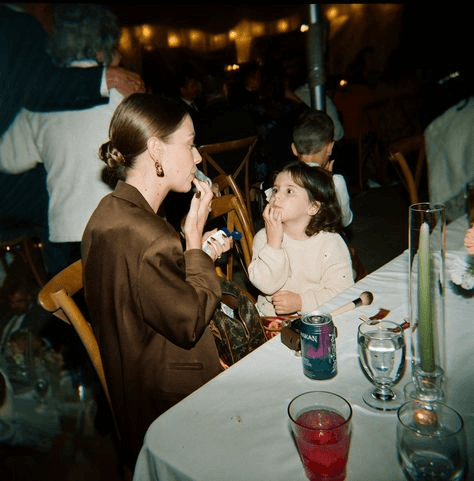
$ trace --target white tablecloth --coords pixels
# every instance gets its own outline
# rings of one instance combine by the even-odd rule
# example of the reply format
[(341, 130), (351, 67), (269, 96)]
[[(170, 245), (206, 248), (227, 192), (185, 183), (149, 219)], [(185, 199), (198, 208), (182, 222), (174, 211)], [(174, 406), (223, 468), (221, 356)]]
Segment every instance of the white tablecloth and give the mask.
[[(312, 390), (325, 390), (340, 394), (350, 402), (353, 408), (353, 433), (347, 472), (347, 481), (381, 480), (386, 481), (405, 481), (396, 456), (396, 413), (383, 413), (368, 408), (361, 399), (362, 391), (371, 386), (358, 366), (356, 335), (360, 314), (373, 315), (380, 307), (390, 309), (389, 319), (400, 321), (407, 315), (408, 283), (408, 254), (404, 253), (335, 298), (324, 307), (327, 312), (356, 298), (367, 289), (376, 295), (373, 304), (336, 317), (335, 322), (338, 328), (337, 349), (338, 375), (331, 380), (315, 381), (304, 377), (300, 358), (282, 344), (279, 336), (272, 339), (158, 418), (149, 428), (135, 470), (134, 481), (263, 481), (304, 481), (306, 477), (290, 431), (287, 415), (287, 404), (298, 394)], [(447, 288), (447, 345), (448, 403), (462, 414), (467, 426), (470, 459), (474, 459), (474, 371), (473, 367), (474, 299), (461, 297)], [(449, 226), (447, 240), (448, 250), (460, 250), (467, 223), (464, 218)], [(402, 388), (409, 379), (409, 369), (399, 384)]]

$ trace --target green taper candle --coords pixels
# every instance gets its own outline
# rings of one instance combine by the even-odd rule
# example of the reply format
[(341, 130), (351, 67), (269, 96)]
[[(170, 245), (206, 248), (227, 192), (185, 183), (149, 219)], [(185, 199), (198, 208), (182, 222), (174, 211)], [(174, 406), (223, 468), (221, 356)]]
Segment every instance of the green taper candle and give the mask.
[(429, 226), (425, 221), (420, 228), (420, 232), (418, 256), (418, 324), (421, 362), (422, 369), (426, 372), (432, 372), (435, 368), (434, 338), (433, 311), (431, 292), (430, 251), (430, 240), (429, 242), (430, 233)]

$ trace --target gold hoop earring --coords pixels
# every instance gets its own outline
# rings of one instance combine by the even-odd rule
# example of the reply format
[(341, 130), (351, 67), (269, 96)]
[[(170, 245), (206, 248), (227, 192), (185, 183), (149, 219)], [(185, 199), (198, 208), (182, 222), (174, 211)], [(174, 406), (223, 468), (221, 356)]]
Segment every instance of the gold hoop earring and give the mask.
[(162, 167), (160, 163), (157, 161), (155, 161), (155, 166), (156, 174), (158, 177), (162, 177), (164, 176), (164, 172)]

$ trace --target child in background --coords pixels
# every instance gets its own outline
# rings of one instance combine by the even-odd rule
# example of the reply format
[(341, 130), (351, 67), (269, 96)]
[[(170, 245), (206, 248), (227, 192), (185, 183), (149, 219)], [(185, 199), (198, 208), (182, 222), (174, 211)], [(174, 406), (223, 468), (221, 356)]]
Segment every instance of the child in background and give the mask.
[(265, 227), (258, 232), (254, 238), (252, 262), (249, 267), (249, 278), (253, 285), (262, 292), (257, 301), (257, 308), (262, 316), (280, 315), (312, 311), (353, 284), (352, 264), (348, 248), (344, 240), (338, 233), (342, 230), (341, 215), (331, 174), (319, 167), (311, 167), (302, 162), (293, 162), (287, 166), (276, 176), (269, 202), (263, 212)]
[[(294, 155), (301, 161), (311, 166), (318, 166), (323, 168), (332, 173), (334, 161), (330, 159), (334, 145), (334, 124), (331, 118), (325, 112), (317, 110), (310, 110), (303, 113), (296, 122), (293, 129), (293, 142), (291, 147)], [(335, 187), (337, 198), (341, 208), (343, 227), (347, 227), (352, 222), (353, 216), (350, 206), (350, 200), (345, 180), (343, 176), (339, 174), (333, 174), (333, 179)]]

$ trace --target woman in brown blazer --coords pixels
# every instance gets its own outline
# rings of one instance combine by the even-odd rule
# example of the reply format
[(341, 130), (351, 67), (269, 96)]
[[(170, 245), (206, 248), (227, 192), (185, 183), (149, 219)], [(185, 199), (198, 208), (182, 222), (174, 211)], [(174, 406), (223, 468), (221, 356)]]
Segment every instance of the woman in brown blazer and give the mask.
[[(98, 156), (121, 178), (114, 192), (104, 197), (91, 217), (83, 235), (82, 248), (86, 300), (100, 348), (114, 411), (129, 464), (132, 470), (148, 426), (156, 417), (219, 373), (221, 369), (215, 344), (208, 325), (220, 297), (220, 283), (214, 268), (214, 260), (231, 247), (228, 240), (224, 246), (214, 242), (210, 256), (202, 250), (203, 230), (209, 211), (212, 194), (210, 186), (195, 179), (196, 165), (202, 160), (194, 144), (194, 128), (191, 118), (182, 105), (174, 100), (147, 94), (134, 94), (119, 103), (111, 121), (108, 141), (101, 146)], [(186, 247), (184, 254), (179, 234), (157, 212), (168, 192), (188, 192), (193, 184), (196, 189), (183, 229)]]

